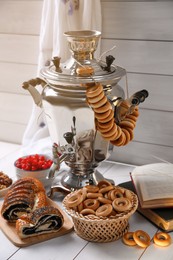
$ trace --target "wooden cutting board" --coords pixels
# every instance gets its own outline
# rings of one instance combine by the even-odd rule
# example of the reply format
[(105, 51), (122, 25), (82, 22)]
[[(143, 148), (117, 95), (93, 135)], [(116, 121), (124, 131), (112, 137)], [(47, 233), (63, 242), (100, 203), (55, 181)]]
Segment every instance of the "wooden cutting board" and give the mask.
[[(0, 227), (3, 232), (6, 236), (15, 246), (20, 247), (25, 247), (38, 243), (57, 237), (64, 235), (72, 231), (73, 229), (73, 224), (71, 220), (66, 214), (56, 203), (49, 199), (48, 200), (49, 205), (50, 205), (59, 209), (59, 210), (62, 214), (64, 218), (64, 222), (63, 226), (59, 231), (47, 234), (42, 234), (32, 237), (21, 239), (18, 235), (15, 228), (15, 224), (13, 223), (9, 223), (3, 218), (1, 214), (0, 215)], [(0, 211), (1, 213), (2, 202), (0, 205)]]

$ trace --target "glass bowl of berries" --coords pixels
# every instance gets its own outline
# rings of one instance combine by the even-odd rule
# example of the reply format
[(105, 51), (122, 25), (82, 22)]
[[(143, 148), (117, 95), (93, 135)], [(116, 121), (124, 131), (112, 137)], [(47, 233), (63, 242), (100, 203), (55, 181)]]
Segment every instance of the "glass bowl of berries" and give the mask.
[(19, 179), (25, 177), (33, 177), (39, 179), (44, 185), (46, 187), (51, 185), (54, 179), (55, 178), (48, 178), (50, 169), (52, 165), (53, 161), (52, 160), (49, 156), (42, 154), (32, 154), (30, 155), (25, 156), (18, 158), (14, 163), (14, 167), (15, 165), (17, 179)]

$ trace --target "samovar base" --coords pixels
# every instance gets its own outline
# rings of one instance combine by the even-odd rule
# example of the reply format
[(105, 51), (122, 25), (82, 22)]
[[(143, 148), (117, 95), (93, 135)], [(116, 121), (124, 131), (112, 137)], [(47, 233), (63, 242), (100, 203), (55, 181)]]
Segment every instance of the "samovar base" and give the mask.
[(55, 192), (58, 192), (63, 194), (67, 194), (73, 191), (81, 188), (88, 184), (92, 185), (96, 185), (102, 180), (106, 180), (110, 182), (114, 185), (115, 184), (113, 180), (104, 178), (102, 174), (97, 170), (95, 169), (94, 171), (89, 174), (83, 175), (77, 175), (70, 171), (66, 172), (62, 178), (61, 179), (59, 184), (52, 186), (50, 192), (48, 196), (52, 198), (53, 197)]
[[(73, 173), (72, 171), (67, 172), (61, 179), (61, 185), (68, 189), (73, 190), (79, 189), (89, 184), (93, 185), (97, 185), (99, 181), (103, 180), (105, 179), (101, 173), (97, 170), (95, 169), (93, 172), (82, 175), (78, 174), (78, 175)], [(108, 180), (113, 184), (114, 184), (114, 181), (112, 180)]]

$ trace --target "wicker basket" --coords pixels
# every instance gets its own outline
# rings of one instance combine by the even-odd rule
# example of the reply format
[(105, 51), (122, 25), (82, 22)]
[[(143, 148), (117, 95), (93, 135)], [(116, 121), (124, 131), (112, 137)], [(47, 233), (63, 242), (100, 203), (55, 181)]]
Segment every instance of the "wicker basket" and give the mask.
[(117, 240), (123, 236), (128, 230), (129, 226), (128, 222), (129, 218), (136, 210), (138, 205), (138, 201), (137, 197), (134, 193), (130, 191), (132, 196), (132, 208), (128, 211), (121, 213), (117, 214), (116, 216), (112, 216), (108, 218), (106, 217), (98, 217), (94, 215), (90, 215), (84, 216), (80, 213), (76, 212), (72, 209), (68, 208), (66, 203), (67, 199), (75, 192), (69, 194), (65, 197), (63, 201), (63, 205), (66, 211), (72, 218), (74, 225), (74, 229), (78, 236), (88, 241), (99, 242), (108, 242), (112, 241)]

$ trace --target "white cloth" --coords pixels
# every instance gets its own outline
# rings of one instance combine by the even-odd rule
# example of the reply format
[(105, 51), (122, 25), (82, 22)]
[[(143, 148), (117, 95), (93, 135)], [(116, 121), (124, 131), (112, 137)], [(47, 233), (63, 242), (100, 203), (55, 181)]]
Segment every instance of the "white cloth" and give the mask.
[[(69, 59), (70, 55), (70, 51), (68, 50), (66, 38), (63, 34), (67, 31), (84, 30), (96, 30), (101, 31), (101, 5), (100, 0), (44, 0), (43, 5), (41, 25), (40, 36), (40, 49), (38, 65), (38, 77), (40, 69), (48, 63), (53, 57), (57, 56), (61, 57), (61, 62), (64, 62)], [(51, 140), (49, 136), (49, 133), (44, 116), (44, 113), (42, 109), (38, 107), (33, 103), (33, 107), (31, 117), (23, 137), (23, 148), (26, 154), (28, 149), (30, 150), (38, 141), (43, 140), (44, 145), (48, 144), (48, 150), (52, 145)], [(99, 47), (95, 55), (98, 56), (99, 52)], [(37, 144), (37, 152), (40, 152)], [(41, 145), (40, 149), (44, 148)], [(38, 88), (39, 92), (42, 90)]]

